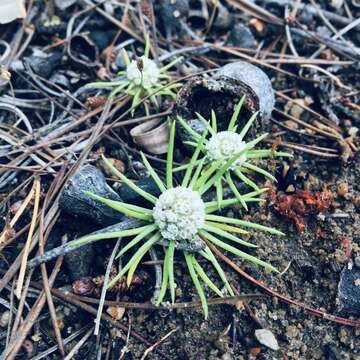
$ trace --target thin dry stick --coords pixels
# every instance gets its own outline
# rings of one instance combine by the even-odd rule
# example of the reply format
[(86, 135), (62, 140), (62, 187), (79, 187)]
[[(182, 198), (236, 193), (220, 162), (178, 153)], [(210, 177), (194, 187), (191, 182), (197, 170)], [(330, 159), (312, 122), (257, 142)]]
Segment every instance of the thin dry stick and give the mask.
[(179, 329), (176, 328), (174, 329), (173, 329), (167, 334), (163, 337), (157, 342), (145, 350), (145, 351), (142, 357), (141, 356), (141, 360), (145, 360), (145, 359), (148, 355), (151, 352), (158, 346), (163, 342), (175, 332)]
[(95, 324), (94, 335), (98, 336), (101, 320), (101, 315), (103, 310), (105, 298), (106, 296), (107, 286), (110, 275), (111, 269), (116, 255), (121, 242), (121, 238), (119, 238), (116, 243), (113, 250), (108, 263), (104, 279), (104, 283), (102, 289), (99, 303), (97, 315), (95, 320)]
[[(49, 285), (49, 280), (45, 264), (41, 264), (41, 271), (43, 282), (44, 289), (49, 310), (53, 327), (55, 334), (56, 340), (62, 357), (66, 356), (65, 352), (64, 345), (57, 319), (56, 312)], [(45, 203), (43, 208), (41, 212), (39, 227), (39, 251), (40, 255), (44, 255), (44, 247), (45, 243), (44, 234), (45, 229), (44, 222), (44, 217), (46, 200), (45, 198)]]
[[(26, 318), (17, 332), (15, 338), (10, 342), (8, 346), (1, 355), (1, 359), (14, 360), (24, 341), (27, 335), (33, 326), (34, 323), (38, 317), (45, 304), (46, 299), (44, 291), (42, 291), (33, 306)], [(59, 257), (56, 263), (52, 273), (50, 277), (49, 282), (50, 286), (52, 286), (60, 269), (62, 263), (63, 257)]]
[[(52, 353), (58, 349), (58, 345), (55, 345), (51, 347), (31, 358), (30, 360), (40, 360), (44, 358), (49, 358), (48, 356)], [(64, 339), (64, 344), (67, 344), (72, 341), (79, 335), (85, 331), (88, 326), (85, 327), (80, 329), (73, 333), (68, 337)]]
[(6, 225), (0, 237), (0, 251), (4, 248), (6, 244), (5, 243), (7, 239), (8, 230), (13, 228), (20, 217), (23, 213), (26, 208), (33, 197), (34, 193), (34, 186), (33, 186), (28, 194), (17, 211), (15, 215), (8, 225)]
[(11, 336), (10, 340), (12, 340), (14, 337), (19, 326), (20, 322), (22, 318), (22, 314), (24, 309), (27, 294), (31, 279), (32, 275), (34, 271), (32, 268), (29, 272), (29, 273), (22, 291), (21, 298), (18, 305), (18, 309), (11, 332)]
[(25, 244), (24, 251), (20, 268), (19, 276), (16, 291), (15, 293), (19, 300), (21, 296), (22, 287), (25, 275), (30, 246), (35, 228), (38, 211), (39, 207), (40, 197), (40, 189), (41, 191), (40, 183), (40, 179), (35, 177), (34, 183), (35, 193), (35, 197), (33, 213), (32, 220), (29, 231), (27, 239)]
[(90, 328), (86, 333), (72, 349), (69, 353), (64, 359), (65, 360), (71, 360), (77, 353), (80, 349), (81, 347), (87, 340), (91, 335), (93, 330), (93, 328)]

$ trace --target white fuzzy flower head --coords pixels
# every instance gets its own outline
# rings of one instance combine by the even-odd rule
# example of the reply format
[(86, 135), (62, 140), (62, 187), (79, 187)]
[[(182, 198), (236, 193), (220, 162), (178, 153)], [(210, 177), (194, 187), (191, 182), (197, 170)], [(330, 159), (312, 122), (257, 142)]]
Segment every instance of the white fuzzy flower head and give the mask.
[[(230, 131), (222, 131), (212, 136), (206, 144), (207, 155), (210, 160), (213, 161), (221, 160), (224, 163), (232, 157), (243, 150), (246, 144), (237, 133)], [(246, 154), (244, 153), (235, 161), (234, 166), (239, 166), (243, 164), (246, 160)]]
[(194, 240), (199, 229), (203, 227), (205, 220), (205, 205), (201, 198), (199, 193), (184, 187), (176, 187), (165, 191), (164, 191), (157, 200), (153, 209), (153, 216), (155, 223), (158, 227), (164, 239), (170, 240), (174, 240), (183, 242), (188, 241), (190, 242)]
[(143, 67), (142, 71), (139, 70), (137, 60), (130, 61), (132, 62), (127, 66), (126, 71), (126, 77), (136, 85), (140, 85), (147, 90), (151, 88), (156, 85), (159, 81), (160, 71), (155, 62), (143, 56), (139, 59), (141, 59)]

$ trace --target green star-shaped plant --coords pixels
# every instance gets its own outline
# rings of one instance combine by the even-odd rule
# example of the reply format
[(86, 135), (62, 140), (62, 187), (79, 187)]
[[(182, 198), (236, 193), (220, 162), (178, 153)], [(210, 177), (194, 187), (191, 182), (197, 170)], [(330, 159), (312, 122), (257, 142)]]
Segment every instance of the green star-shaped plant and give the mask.
[[(208, 170), (204, 171), (203, 162), (197, 162), (200, 153), (204, 146), (205, 136), (200, 137), (193, 155), (180, 184), (175, 185), (173, 177), (173, 160), (175, 129), (175, 120), (170, 126), (169, 145), (166, 166), (166, 179), (162, 180), (143, 154), (142, 159), (150, 175), (161, 191), (161, 195), (157, 197), (143, 190), (119, 171), (104, 157), (105, 162), (115, 176), (150, 203), (151, 207), (142, 207), (122, 202), (110, 200), (91, 193), (87, 193), (90, 197), (103, 203), (127, 216), (143, 221), (143, 225), (133, 229), (121, 231), (89, 235), (73, 241), (69, 244), (74, 246), (110, 238), (127, 237), (131, 239), (121, 250), (116, 257), (122, 256), (132, 248), (136, 249), (133, 255), (117, 275), (107, 286), (112, 287), (121, 277), (127, 274), (127, 284), (130, 285), (135, 271), (146, 253), (155, 245), (166, 245), (164, 259), (162, 284), (157, 304), (162, 302), (169, 287), (171, 299), (175, 303), (174, 253), (177, 248), (182, 252), (190, 275), (199, 295), (205, 316), (208, 314), (207, 302), (202, 283), (206, 285), (218, 295), (223, 296), (222, 292), (208, 276), (198, 260), (202, 257), (212, 264), (223, 283), (228, 294), (233, 295), (233, 292), (220, 265), (210, 248), (209, 244), (223, 249), (235, 255), (273, 271), (277, 271), (273, 266), (249, 254), (230, 244), (240, 245), (252, 248), (257, 246), (240, 238), (236, 235), (248, 233), (239, 227), (250, 228), (278, 235), (284, 235), (279, 231), (273, 228), (239, 219), (220, 216), (215, 214), (219, 207), (224, 208), (239, 203), (237, 198), (222, 199), (219, 203), (215, 201), (204, 202), (202, 196), (209, 188), (221, 178), (241, 155), (240, 152), (223, 163), (215, 174)], [(268, 189), (258, 189), (241, 196), (244, 203), (261, 201), (257, 196)], [(196, 252), (191, 250), (195, 244), (197, 248)]]
[[(245, 143), (244, 138), (257, 116), (258, 112), (254, 113), (239, 133), (236, 122), (245, 98), (243, 96), (235, 108), (226, 131), (218, 131), (218, 126), (215, 112), (212, 109), (212, 113), (211, 121), (208, 121), (198, 113), (196, 113), (197, 117), (205, 126), (206, 137), (210, 133), (210, 138), (206, 140), (201, 148), (204, 158), (197, 160), (196, 164), (202, 164), (207, 170), (211, 174), (218, 172), (224, 164), (238, 154), (240, 154), (237, 158), (217, 180), (214, 184), (219, 205), (223, 197), (223, 192), (222, 179), (225, 178), (226, 182), (235, 196), (247, 211), (247, 205), (237, 188), (233, 180), (233, 174), (241, 181), (256, 191), (260, 190), (258, 185), (250, 178), (246, 174), (254, 172), (263, 175), (272, 181), (276, 182), (275, 177), (267, 171), (255, 165), (251, 161), (254, 159), (267, 158), (277, 156), (284, 156), (288, 157), (292, 154), (266, 149), (260, 149), (256, 150), (253, 148), (269, 134), (263, 134), (251, 141)], [(193, 130), (181, 117), (177, 117), (179, 121), (194, 140), (184, 142), (192, 146), (197, 147), (197, 142), (201, 139), (202, 135)], [(191, 165), (187, 164), (174, 169), (178, 171), (186, 169)]]
[(173, 90), (181, 86), (181, 84), (177, 83), (166, 85), (171, 77), (166, 73), (169, 69), (182, 59), (178, 57), (166, 65), (161, 67), (158, 66), (155, 61), (149, 58), (150, 52), (150, 41), (148, 36), (147, 36), (145, 45), (144, 54), (136, 59), (130, 60), (129, 56), (126, 50), (122, 48), (122, 54), (126, 68), (125, 70), (118, 72), (118, 76), (122, 77), (119, 81), (100, 82), (96, 82), (88, 84), (88, 87), (100, 89), (105, 88), (114, 88), (110, 96), (112, 97), (122, 92), (132, 97), (132, 104), (131, 106), (134, 112), (135, 107), (139, 104), (142, 98), (149, 96), (152, 103), (158, 108), (158, 102), (156, 96), (170, 96), (174, 101), (176, 97), (176, 94)]

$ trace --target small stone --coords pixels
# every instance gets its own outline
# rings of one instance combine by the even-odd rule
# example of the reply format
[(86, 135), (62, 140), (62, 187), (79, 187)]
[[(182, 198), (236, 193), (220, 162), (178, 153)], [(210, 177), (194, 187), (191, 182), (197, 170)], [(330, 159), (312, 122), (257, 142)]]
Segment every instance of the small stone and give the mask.
[(349, 187), (347, 183), (345, 182), (343, 182), (339, 184), (337, 188), (337, 194), (341, 196), (343, 196), (348, 193), (349, 189)]
[(237, 25), (233, 26), (229, 36), (228, 43), (233, 46), (243, 48), (256, 49), (257, 45), (258, 45), (256, 40), (250, 29), (246, 26), (242, 24), (235, 24)]
[(8, 310), (4, 312), (3, 312), (0, 317), (0, 327), (7, 327), (10, 317), (10, 311)]
[(336, 345), (331, 343), (327, 343), (324, 348), (324, 355), (327, 360), (341, 360), (342, 358), (341, 354), (340, 354), (339, 350), (336, 346)]
[(360, 286), (357, 286), (358, 281), (360, 278), (360, 270), (356, 267), (355, 267), (351, 261), (343, 270), (341, 274), (340, 279), (338, 286), (338, 298), (341, 310), (345, 311), (347, 313), (352, 315), (359, 316), (360, 314)]
[(261, 348), (259, 347), (252, 347), (249, 352), (251, 356), (255, 356), (255, 357), (261, 353)]
[(276, 351), (279, 350), (279, 346), (277, 341), (274, 335), (270, 330), (266, 329), (259, 329), (255, 330), (255, 336), (259, 342), (260, 343), (265, 346), (271, 349)]
[(330, 3), (331, 6), (336, 9), (340, 9), (343, 6), (344, 0), (331, 0)]
[(348, 130), (348, 132), (349, 136), (353, 138), (356, 137), (357, 134), (359, 130), (359, 128), (355, 127), (350, 127)]
[(110, 316), (116, 320), (121, 320), (123, 317), (125, 313), (125, 308), (117, 306), (109, 306), (106, 311)]
[(295, 338), (297, 337), (299, 333), (299, 329), (294, 325), (290, 325), (287, 329), (286, 332), (286, 336), (289, 338)]
[(258, 34), (263, 35), (265, 32), (267, 27), (265, 22), (256, 18), (252, 18), (249, 22), (249, 25), (255, 29)]
[(227, 352), (221, 356), (221, 360), (233, 360), (233, 358), (231, 354)]
[(360, 269), (360, 256), (356, 256), (354, 260), (354, 263), (357, 268)]

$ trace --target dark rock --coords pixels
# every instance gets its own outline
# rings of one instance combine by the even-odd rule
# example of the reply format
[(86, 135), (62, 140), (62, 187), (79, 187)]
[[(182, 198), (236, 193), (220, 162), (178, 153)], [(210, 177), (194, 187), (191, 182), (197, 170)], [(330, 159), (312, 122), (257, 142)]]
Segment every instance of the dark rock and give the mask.
[(91, 273), (92, 265), (94, 261), (94, 248), (92, 242), (79, 248), (67, 254), (64, 258), (66, 266), (67, 266), (69, 275), (72, 281), (82, 278), (89, 275)]
[(218, 3), (217, 8), (217, 12), (214, 23), (214, 28), (218, 30), (226, 30), (230, 28), (233, 24), (233, 20), (234, 20), (232, 15), (227, 8), (219, 2)]
[(179, 20), (188, 18), (190, 8), (188, 0), (159, 0), (158, 4), (160, 5), (160, 15), (162, 19), (165, 28), (175, 29), (179, 29), (181, 26)]
[(249, 27), (239, 23), (234, 26), (231, 31), (228, 40), (228, 44), (232, 46), (243, 48), (253, 49), (257, 49), (256, 48), (258, 44), (254, 36), (249, 28)]
[(89, 38), (93, 41), (100, 51), (101, 51), (111, 44), (111, 42), (114, 36), (114, 32), (107, 30), (106, 31), (100, 30), (94, 30), (89, 33)]
[(327, 343), (324, 348), (324, 356), (326, 360), (342, 360), (343, 358), (340, 353), (338, 349), (335, 344), (329, 343)]
[(62, 57), (62, 52), (57, 51), (49, 54), (42, 53), (38, 55), (33, 55), (25, 59), (27, 63), (36, 74), (40, 76), (45, 78), (49, 78), (57, 67), (60, 65)]
[(341, 311), (351, 315), (360, 316), (360, 270), (354, 266), (351, 261), (342, 271), (340, 277), (340, 281), (338, 285), (338, 298)]
[(112, 200), (121, 201), (120, 196), (106, 183), (104, 175), (95, 167), (91, 165), (85, 165), (78, 170), (68, 182), (64, 188), (59, 201), (60, 208), (71, 215), (78, 215), (86, 217), (94, 221), (98, 224), (105, 225), (113, 224), (121, 220), (123, 216), (120, 213), (101, 203), (92, 199), (84, 193), (85, 190)]
[[(119, 189), (119, 194), (122, 200), (126, 203), (134, 204), (139, 205), (150, 205), (151, 203), (146, 200), (136, 192), (127, 186), (125, 185)], [(155, 196), (160, 196), (160, 191), (153, 179), (148, 177), (148, 178), (141, 179), (135, 182), (135, 184), (145, 191)]]

